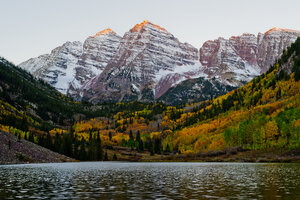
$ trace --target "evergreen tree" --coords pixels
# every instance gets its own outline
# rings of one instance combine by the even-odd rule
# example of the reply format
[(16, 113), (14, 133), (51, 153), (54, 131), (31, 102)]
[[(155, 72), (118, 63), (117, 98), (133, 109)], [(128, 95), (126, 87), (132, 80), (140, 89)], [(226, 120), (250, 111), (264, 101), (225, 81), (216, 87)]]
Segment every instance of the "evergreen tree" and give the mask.
[(71, 134), (64, 134), (62, 142), (63, 151), (63, 155), (64, 154), (67, 156), (71, 157), (73, 156), (72, 153), (73, 152), (72, 149), (72, 139), (70, 135)]
[(117, 156), (114, 152), (113, 159), (114, 160), (116, 161), (117, 159)]
[(52, 149), (53, 144), (52, 146), (52, 140), (49, 132), (48, 132), (46, 137), (45, 146), (46, 148), (51, 149)]
[(79, 144), (78, 140), (75, 138), (74, 139), (74, 146), (73, 153), (73, 157), (77, 159), (79, 158), (79, 151), (78, 153)]
[(108, 155), (106, 151), (105, 154), (104, 161), (108, 161)]
[(18, 142), (21, 142), (21, 133), (18, 133)]
[(136, 141), (139, 142), (141, 140), (140, 135), (140, 131), (138, 129), (136, 136)]
[(139, 149), (137, 150), (142, 151), (144, 150), (144, 145), (142, 140), (140, 140), (139, 143)]
[(129, 132), (129, 138), (128, 145), (131, 147), (132, 151), (134, 147), (135, 146), (133, 134), (131, 129)]
[(165, 152), (170, 153), (170, 148), (168, 144), (167, 145), (165, 151)]
[(30, 142), (34, 142), (34, 137), (32, 132), (30, 132), (29, 135), (29, 140)]
[(161, 141), (159, 137), (157, 137), (156, 139), (155, 137), (154, 144), (154, 152), (158, 154), (162, 153), (161, 152)]
[(79, 155), (79, 160), (83, 161), (87, 159), (86, 156), (87, 156), (86, 153), (85, 145), (85, 141), (82, 137), (81, 141)]
[(88, 143), (88, 150), (87, 155), (88, 159), (86, 160), (91, 160), (89, 161), (95, 160), (94, 155), (94, 147), (93, 149), (94, 145), (93, 143), (95, 142), (92, 141)]
[(151, 156), (155, 155), (154, 154), (153, 144), (151, 139), (150, 138), (148, 145), (148, 151), (149, 151)]
[(131, 129), (129, 132), (129, 140), (134, 141), (134, 139), (133, 134)]
[(112, 139), (112, 134), (113, 133), (109, 132), (109, 136), (110, 142)]
[(89, 130), (89, 143), (92, 143), (93, 135), (92, 137), (92, 132), (93, 131)]
[(143, 143), (140, 137), (140, 132), (138, 129), (136, 136), (136, 147), (137, 151), (139, 151), (140, 153), (142, 147)]
[(56, 133), (54, 141), (54, 149), (55, 151), (60, 153), (61, 147), (61, 138), (59, 134), (60, 133)]
[(96, 151), (97, 157), (96, 155), (97, 160), (103, 160), (103, 151), (101, 142), (100, 133), (98, 132), (96, 140)]
[(121, 144), (121, 146), (126, 147), (128, 143), (123, 137)]
[(69, 129), (69, 133), (71, 138), (73, 139), (74, 137), (74, 131), (72, 126), (70, 126)]
[(44, 146), (44, 136), (43, 135), (39, 135), (38, 138), (38, 145), (45, 147)]
[(25, 132), (29, 131), (28, 130), (28, 123), (26, 117), (27, 116), (23, 116), (21, 123), (21, 125), (20, 129), (24, 131)]

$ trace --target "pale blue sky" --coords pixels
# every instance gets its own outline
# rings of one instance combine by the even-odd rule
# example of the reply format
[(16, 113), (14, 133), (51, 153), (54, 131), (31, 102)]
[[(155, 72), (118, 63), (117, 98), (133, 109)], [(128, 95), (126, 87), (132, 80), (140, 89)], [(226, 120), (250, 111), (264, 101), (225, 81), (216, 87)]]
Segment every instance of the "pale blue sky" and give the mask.
[(245, 32), (253, 33), (264, 32), (273, 27), (280, 27), (300, 30), (300, 0), (294, 0), (193, 0), (106, 0), (0, 0), (0, 55), (17, 64), (30, 58), (38, 56), (45, 53), (49, 53), (52, 49), (62, 44), (67, 41), (83, 41), (88, 36), (108, 27), (112, 29), (121, 36), (136, 24), (141, 22), (146, 19), (165, 28), (181, 41), (190, 43), (199, 49), (204, 41), (215, 39), (220, 36), (227, 38), (233, 35), (239, 35)]

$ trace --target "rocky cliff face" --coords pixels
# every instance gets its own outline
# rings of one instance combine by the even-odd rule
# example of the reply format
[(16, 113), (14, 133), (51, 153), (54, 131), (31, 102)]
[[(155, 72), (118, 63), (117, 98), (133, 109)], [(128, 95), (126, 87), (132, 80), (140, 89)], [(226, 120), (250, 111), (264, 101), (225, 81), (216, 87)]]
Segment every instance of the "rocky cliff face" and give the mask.
[(256, 37), (255, 35), (246, 33), (240, 36), (235, 36), (228, 39), (218, 38), (217, 40), (205, 42), (200, 49), (200, 61), (203, 67), (204, 72), (208, 75), (209, 78), (215, 77), (226, 85), (230, 85), (236, 87), (240, 86), (244, 83), (249, 81), (254, 77), (264, 73), (281, 55), (283, 50), (290, 46), (300, 35), (300, 31), (296, 31), (287, 29), (273, 28), (263, 34), (259, 33)]
[[(55, 49), (51, 53), (34, 58), (20, 64), (21, 67), (31, 72), (36, 76), (45, 80), (62, 92), (79, 100), (83, 98), (92, 102), (107, 101), (130, 101), (134, 100), (151, 101), (155, 99), (188, 98), (211, 96), (205, 89), (219, 85), (211, 90), (217, 89), (216, 94), (220, 94), (244, 84), (267, 70), (281, 55), (283, 50), (300, 36), (300, 32), (294, 30), (275, 28), (257, 35), (247, 33), (227, 39), (222, 38), (206, 41), (199, 50), (189, 44), (181, 42), (165, 29), (148, 21), (145, 21), (135, 26), (121, 37), (108, 28), (86, 39), (83, 44), (79, 42), (68, 42)], [(193, 89), (186, 88), (184, 93), (180, 90), (182, 81)], [(203, 83), (207, 87), (197, 87)], [(204, 94), (197, 97), (196, 92)], [(178, 85), (179, 89), (173, 89)]]
[(78, 59), (82, 53), (82, 46), (81, 42), (66, 42), (61, 46), (54, 49), (50, 54), (46, 54), (41, 56), (36, 59), (31, 59), (25, 62), (20, 64), (19, 66), (31, 72), (35, 76), (39, 78), (43, 79), (49, 83), (61, 92), (66, 94), (68, 87), (70, 83), (74, 78), (74, 72)]
[(77, 91), (81, 88), (84, 83), (102, 72), (109, 61), (115, 53), (120, 43), (121, 37), (111, 30), (110, 29), (106, 29), (93, 36), (91, 36), (85, 40), (83, 44), (80, 42), (67, 42), (61, 46), (54, 49), (50, 54), (46, 54), (29, 60), (22, 63), (18, 66), (32, 73), (35, 77), (43, 79), (49, 83), (64, 94), (79, 98)]
[(278, 28), (273, 28), (263, 34), (264, 35), (260, 34), (258, 36), (258, 41), (259, 45), (258, 50), (258, 65), (260, 66), (261, 70), (262, 73), (266, 72), (269, 68), (270, 66), (274, 64), (275, 60), (279, 59), (282, 54), (282, 52), (294, 42), (295, 42), (298, 37), (300, 37), (300, 31)]
[(203, 72), (207, 75), (207, 79), (199, 78), (186, 80), (171, 88), (159, 98), (170, 104), (178, 104), (188, 102), (192, 102), (209, 99), (212, 96), (216, 96), (224, 94), (240, 86), (244, 83), (249, 81), (254, 77), (267, 71), (270, 65), (274, 64), (275, 60), (281, 56), (283, 50), (285, 49), (300, 36), (300, 32), (286, 29), (273, 28), (265, 33), (264, 34), (260, 33), (256, 36), (252, 34), (246, 33), (240, 36), (231, 37), (227, 40), (222, 38), (212, 41), (206, 41), (200, 49), (200, 61), (203, 67)]
[[(95, 102), (100, 101), (120, 101), (143, 100), (152, 100), (159, 97), (175, 83), (183, 80), (195, 75), (200, 68), (198, 54), (198, 50), (189, 44), (179, 42), (171, 33), (160, 27), (147, 21), (145, 21), (133, 27), (130, 31), (126, 33), (122, 39), (118, 50), (103, 72), (103, 73), (93, 79), (86, 87), (87, 90), (84, 96)], [(158, 83), (164, 83), (163, 85)]]

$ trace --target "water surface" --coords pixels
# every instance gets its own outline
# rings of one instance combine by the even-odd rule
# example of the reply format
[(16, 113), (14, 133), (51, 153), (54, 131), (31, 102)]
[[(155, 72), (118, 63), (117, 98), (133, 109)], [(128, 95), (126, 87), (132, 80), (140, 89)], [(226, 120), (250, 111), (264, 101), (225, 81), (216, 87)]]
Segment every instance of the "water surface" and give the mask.
[(0, 199), (300, 199), (300, 164), (285, 163), (281, 164), (274, 163), (270, 164), (240, 163), (136, 163), (114, 162), (82, 162), (80, 163), (64, 163), (44, 164), (12, 165), (0, 166)]

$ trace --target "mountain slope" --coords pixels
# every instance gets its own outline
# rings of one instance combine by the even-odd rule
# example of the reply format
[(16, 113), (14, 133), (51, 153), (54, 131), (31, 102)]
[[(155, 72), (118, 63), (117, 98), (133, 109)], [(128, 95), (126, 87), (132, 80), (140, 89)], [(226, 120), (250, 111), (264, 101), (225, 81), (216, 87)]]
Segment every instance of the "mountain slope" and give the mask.
[(218, 150), (238, 146), (242, 148), (255, 150), (290, 149), (300, 148), (300, 55), (300, 38), (283, 53), (282, 58), (264, 74), (254, 79), (246, 85), (227, 94), (214, 99), (210, 105), (189, 114), (188, 119), (179, 119), (182, 123), (176, 126), (182, 127), (187, 121), (198, 122), (194, 125), (180, 130), (169, 136), (166, 140), (170, 142), (173, 148), (188, 153), (196, 153), (205, 151)]
[(38, 80), (26, 71), (15, 66), (4, 59), (0, 57), (0, 102), (2, 106), (0, 115), (0, 123), (6, 125), (22, 128), (22, 120), (37, 128), (41, 128), (47, 124), (57, 123), (62, 124), (64, 119), (71, 119), (76, 109), (78, 113), (83, 112), (83, 110), (80, 104), (72, 103), (70, 99), (60, 93), (48, 84), (41, 80)]
[(76, 92), (84, 83), (102, 72), (104, 68), (115, 53), (121, 38), (114, 32), (110, 29), (106, 29), (99, 32), (94, 36), (91, 36), (86, 39), (83, 44), (80, 42), (66, 42), (61, 46), (54, 49), (50, 54), (42, 55), (37, 58), (33, 58), (20, 64), (20, 67), (32, 73), (35, 77), (43, 79), (62, 93), (76, 98), (80, 98), (80, 96), (76, 96)]
[(225, 94), (230, 91), (237, 88), (229, 85), (225, 85), (215, 78), (209, 79), (205, 79), (207, 78), (199, 77), (201, 78), (196, 78), (183, 81), (174, 87), (172, 87), (163, 94), (158, 100), (164, 102), (169, 105), (178, 105), (182, 104), (198, 102), (207, 100)]

